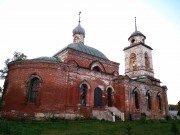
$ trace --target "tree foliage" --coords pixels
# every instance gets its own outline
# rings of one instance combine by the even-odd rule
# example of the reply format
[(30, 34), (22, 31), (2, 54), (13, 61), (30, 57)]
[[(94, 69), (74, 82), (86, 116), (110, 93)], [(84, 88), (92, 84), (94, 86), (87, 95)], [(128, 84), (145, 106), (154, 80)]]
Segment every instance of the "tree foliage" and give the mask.
[(177, 104), (177, 108), (180, 112), (180, 100)]
[(0, 93), (1, 93), (3, 89), (0, 85)]
[(7, 75), (8, 69), (8, 64), (11, 62), (15, 61), (19, 61), (27, 59), (27, 57), (24, 53), (18, 52), (15, 51), (12, 59), (8, 58), (5, 60), (5, 67), (4, 68), (0, 70), (0, 79), (5, 79)]

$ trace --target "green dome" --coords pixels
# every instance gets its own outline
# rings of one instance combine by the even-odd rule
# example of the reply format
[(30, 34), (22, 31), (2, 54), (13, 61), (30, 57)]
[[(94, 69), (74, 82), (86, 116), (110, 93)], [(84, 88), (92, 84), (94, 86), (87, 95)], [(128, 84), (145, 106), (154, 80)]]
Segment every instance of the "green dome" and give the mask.
[(77, 51), (85, 53), (91, 55), (105, 59), (108, 59), (103, 53), (96, 49), (83, 44), (84, 43), (72, 43), (70, 44), (60, 51), (60, 52), (64, 51), (64, 50), (69, 48)]
[(136, 36), (143, 36), (145, 38), (147, 37), (145, 36), (139, 31), (135, 31), (135, 33), (134, 31), (128, 39), (128, 41), (131, 37)]
[(41, 57), (40, 57), (32, 59), (31, 60), (42, 61), (46, 61), (57, 62), (61, 60), (55, 57), (51, 57), (43, 56)]

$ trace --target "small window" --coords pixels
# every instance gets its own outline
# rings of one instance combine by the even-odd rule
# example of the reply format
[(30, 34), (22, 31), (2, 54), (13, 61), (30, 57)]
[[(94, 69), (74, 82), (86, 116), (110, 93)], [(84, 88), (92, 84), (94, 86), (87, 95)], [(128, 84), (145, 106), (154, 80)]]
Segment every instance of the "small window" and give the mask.
[(133, 39), (132, 38), (131, 43), (134, 43), (135, 41), (135, 39)]
[(80, 95), (80, 103), (82, 106), (86, 106), (86, 97), (87, 89), (87, 85), (86, 84), (82, 84), (81, 86)]
[(35, 77), (36, 78), (32, 78), (30, 82), (29, 88), (28, 99), (29, 102), (34, 103), (36, 102), (37, 98), (38, 89), (40, 84), (40, 80), (39, 79)]
[(93, 69), (94, 71), (101, 72), (101, 69), (97, 66), (93, 67)]

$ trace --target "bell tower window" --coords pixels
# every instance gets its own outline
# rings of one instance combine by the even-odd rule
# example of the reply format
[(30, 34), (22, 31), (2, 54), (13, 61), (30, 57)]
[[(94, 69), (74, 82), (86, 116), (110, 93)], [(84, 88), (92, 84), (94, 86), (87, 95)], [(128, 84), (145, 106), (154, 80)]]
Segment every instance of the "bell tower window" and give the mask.
[(132, 38), (131, 43), (134, 43), (135, 41), (135, 39), (133, 39)]
[(144, 58), (145, 56), (145, 68), (148, 69), (150, 67), (149, 58), (147, 53), (146, 52)]
[(136, 70), (137, 66), (136, 59), (136, 54), (135, 53), (131, 53), (130, 58), (130, 66), (131, 70)]

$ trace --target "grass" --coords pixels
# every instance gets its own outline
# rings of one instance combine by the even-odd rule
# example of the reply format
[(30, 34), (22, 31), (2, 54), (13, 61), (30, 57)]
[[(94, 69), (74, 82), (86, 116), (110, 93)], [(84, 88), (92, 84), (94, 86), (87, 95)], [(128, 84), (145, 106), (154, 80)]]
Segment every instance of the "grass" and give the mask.
[[(180, 130), (180, 121), (165, 121), (151, 120), (143, 122), (141, 121), (129, 121), (121, 122), (123, 121), (118, 121), (114, 123), (113, 122), (93, 120), (73, 120), (75, 121), (68, 120), (46, 121), (16, 121), (0, 120), (0, 135), (174, 135), (176, 134), (172, 131), (175, 129)], [(173, 129), (172, 127), (173, 124)]]

